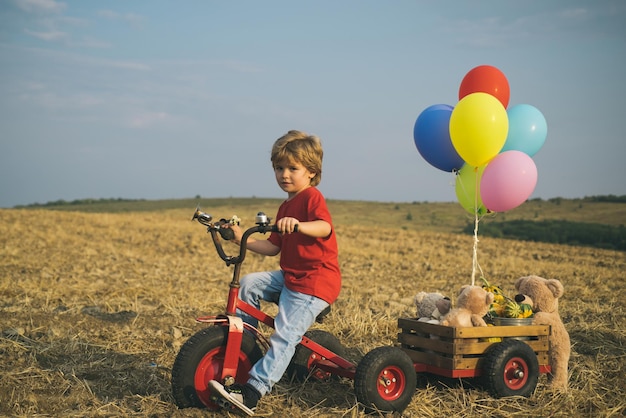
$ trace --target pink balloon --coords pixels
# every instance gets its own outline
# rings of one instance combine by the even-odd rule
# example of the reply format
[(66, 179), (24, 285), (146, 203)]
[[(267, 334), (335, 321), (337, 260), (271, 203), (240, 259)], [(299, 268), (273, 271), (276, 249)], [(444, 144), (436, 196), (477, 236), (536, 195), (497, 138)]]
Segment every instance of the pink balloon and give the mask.
[(484, 206), (492, 212), (503, 212), (515, 208), (527, 200), (534, 190), (537, 182), (537, 168), (532, 158), (523, 152), (515, 150), (501, 152), (489, 162), (483, 173), (480, 184), (480, 193)]

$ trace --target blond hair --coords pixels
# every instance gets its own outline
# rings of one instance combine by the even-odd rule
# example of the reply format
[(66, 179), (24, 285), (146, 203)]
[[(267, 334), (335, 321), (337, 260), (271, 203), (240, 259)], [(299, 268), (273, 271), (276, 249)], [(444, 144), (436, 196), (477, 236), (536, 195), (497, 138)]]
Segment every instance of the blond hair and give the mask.
[(271, 155), (271, 159), (273, 167), (282, 162), (287, 161), (300, 163), (310, 172), (316, 174), (311, 180), (311, 186), (316, 186), (321, 182), (323, 151), (321, 141), (319, 137), (295, 130), (290, 130), (288, 133), (276, 140), (272, 148)]

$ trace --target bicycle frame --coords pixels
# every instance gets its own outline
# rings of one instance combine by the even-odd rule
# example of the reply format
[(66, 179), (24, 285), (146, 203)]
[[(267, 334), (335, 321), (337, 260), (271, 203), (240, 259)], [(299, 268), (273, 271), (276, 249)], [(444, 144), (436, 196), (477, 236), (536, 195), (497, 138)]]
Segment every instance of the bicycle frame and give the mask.
[[(224, 226), (228, 221), (222, 220), (212, 223), (212, 217), (196, 209), (192, 220), (196, 220), (207, 227), (220, 258), (226, 262), (227, 266), (234, 265), (233, 276), (229, 289), (225, 314), (221, 315), (195, 318), (199, 322), (206, 322), (229, 327), (228, 336), (221, 376), (223, 382), (227, 381), (237, 374), (239, 354), (243, 337), (244, 329), (248, 329), (261, 345), (267, 350), (269, 343), (258, 329), (244, 322), (237, 315), (238, 309), (256, 319), (270, 328), (274, 328), (274, 317), (239, 299), (240, 278), (241, 266), (246, 257), (247, 247), (243, 243), (247, 242), (248, 237), (255, 233), (263, 233), (276, 231), (276, 227), (268, 223), (267, 218), (257, 216), (257, 225), (245, 231), (242, 237), (238, 256), (228, 256), (224, 251), (219, 236), (225, 237)], [(305, 335), (300, 343), (315, 354), (313, 363), (315, 367), (331, 374), (354, 379), (356, 371), (356, 365), (317, 343)]]

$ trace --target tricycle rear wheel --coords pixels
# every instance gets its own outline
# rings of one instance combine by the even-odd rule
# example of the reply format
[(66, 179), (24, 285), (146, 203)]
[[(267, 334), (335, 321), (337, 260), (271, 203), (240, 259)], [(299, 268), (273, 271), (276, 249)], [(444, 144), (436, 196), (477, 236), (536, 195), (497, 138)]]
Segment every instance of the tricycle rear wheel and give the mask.
[[(337, 376), (315, 367), (316, 362), (323, 359), (310, 349), (300, 344), (297, 347), (294, 355), (287, 369), (287, 375), (289, 379), (298, 382), (303, 382), (310, 378), (319, 381), (328, 381), (339, 376)], [(339, 340), (332, 334), (323, 330), (308, 330), (305, 335), (312, 340), (326, 348), (341, 357), (345, 357), (345, 349)]]
[(529, 345), (521, 341), (513, 339), (505, 339), (503, 342), (493, 345), (483, 359), (483, 381), (490, 394), (495, 397), (520, 396), (529, 397), (535, 389), (538, 381), (539, 373), (539, 367), (537, 355)]
[(402, 349), (395, 347), (379, 347), (366, 354), (357, 366), (354, 382), (354, 388), (357, 400), (362, 404), (368, 413), (385, 412), (402, 412), (410, 403), (417, 384), (417, 376), (411, 359)]

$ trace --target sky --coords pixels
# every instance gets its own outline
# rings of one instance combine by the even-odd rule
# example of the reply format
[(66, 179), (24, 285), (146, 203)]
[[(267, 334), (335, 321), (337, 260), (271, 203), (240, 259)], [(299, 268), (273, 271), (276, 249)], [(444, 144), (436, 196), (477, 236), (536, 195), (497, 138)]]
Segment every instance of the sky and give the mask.
[(626, 81), (626, 2), (619, 0), (434, 1), (426, 0), (260, 1), (162, 0), (108, 1), (4, 0), (0, 1), (0, 207), (90, 198), (165, 199), (204, 197), (286, 197), (275, 182), (269, 155), (273, 142), (292, 128), (320, 136), (325, 151), (321, 190), (327, 199), (396, 202), (455, 202), (454, 175), (431, 166), (418, 152), (413, 137), (414, 123), (422, 111), (433, 104), (457, 105), (461, 80), (474, 66), (493, 65), (505, 74), (510, 88), (510, 105), (531, 104), (546, 118), (548, 130), (544, 146), (532, 157), (538, 171), (538, 182), (530, 198), (567, 198), (626, 193), (621, 164), (626, 154)]

